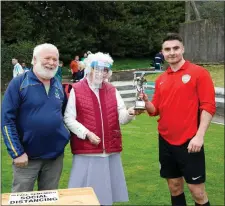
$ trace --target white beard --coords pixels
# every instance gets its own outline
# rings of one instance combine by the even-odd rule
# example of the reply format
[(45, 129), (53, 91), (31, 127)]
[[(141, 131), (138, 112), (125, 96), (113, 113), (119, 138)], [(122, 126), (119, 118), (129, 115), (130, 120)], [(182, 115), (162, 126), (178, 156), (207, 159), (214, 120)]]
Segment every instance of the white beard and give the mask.
[(45, 67), (41, 65), (41, 63), (42, 62), (38, 61), (35, 67), (35, 70), (37, 73), (41, 78), (49, 80), (50, 79), (54, 77), (58, 69), (58, 67), (55, 67), (57, 68), (51, 70), (49, 69), (45, 69)]

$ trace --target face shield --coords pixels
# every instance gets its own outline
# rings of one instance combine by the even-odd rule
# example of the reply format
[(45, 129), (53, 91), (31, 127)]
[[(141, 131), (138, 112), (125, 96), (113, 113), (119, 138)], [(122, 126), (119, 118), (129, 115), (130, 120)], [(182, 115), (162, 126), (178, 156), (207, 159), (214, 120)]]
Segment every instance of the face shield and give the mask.
[(102, 82), (108, 79), (108, 74), (111, 69), (111, 65), (109, 63), (100, 61), (93, 61), (91, 64), (91, 66), (93, 70), (92, 82), (95, 87), (97, 88), (101, 88), (102, 86)]

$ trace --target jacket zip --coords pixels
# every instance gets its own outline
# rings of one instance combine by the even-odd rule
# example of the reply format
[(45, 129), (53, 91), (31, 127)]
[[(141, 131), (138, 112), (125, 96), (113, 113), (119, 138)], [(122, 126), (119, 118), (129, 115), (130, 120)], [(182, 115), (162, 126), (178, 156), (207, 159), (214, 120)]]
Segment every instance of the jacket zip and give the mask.
[(43, 86), (46, 94), (49, 99), (49, 93), (51, 88), (51, 84), (50, 82), (48, 93), (47, 92), (44, 84), (42, 83)]

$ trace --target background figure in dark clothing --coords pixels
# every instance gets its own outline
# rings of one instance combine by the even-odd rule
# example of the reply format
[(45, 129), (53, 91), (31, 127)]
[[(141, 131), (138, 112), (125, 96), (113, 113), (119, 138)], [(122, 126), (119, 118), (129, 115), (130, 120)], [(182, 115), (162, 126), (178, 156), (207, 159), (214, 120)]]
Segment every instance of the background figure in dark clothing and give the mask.
[(21, 65), (25, 73), (26, 72), (31, 70), (27, 67), (25, 62), (24, 61)]
[(84, 69), (85, 65), (83, 61), (79, 61), (79, 69), (77, 75), (77, 80), (79, 80), (83, 79), (84, 75)]
[(162, 65), (164, 62), (164, 57), (161, 51), (155, 55), (154, 60), (154, 64), (155, 70), (161, 70), (162, 69)]

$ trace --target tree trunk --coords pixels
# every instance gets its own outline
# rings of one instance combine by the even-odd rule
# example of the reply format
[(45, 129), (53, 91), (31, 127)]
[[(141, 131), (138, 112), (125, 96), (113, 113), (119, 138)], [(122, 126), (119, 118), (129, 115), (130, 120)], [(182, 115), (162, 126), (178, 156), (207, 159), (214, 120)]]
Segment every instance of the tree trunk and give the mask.
[(187, 22), (191, 20), (190, 17), (191, 17), (190, 10), (190, 1), (185, 1), (185, 22)]
[(197, 20), (200, 20), (201, 19), (200, 14), (197, 7), (195, 3), (195, 1), (191, 1), (191, 4), (195, 14)]

